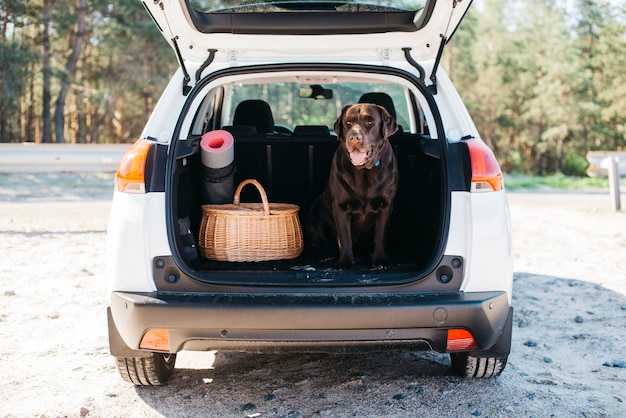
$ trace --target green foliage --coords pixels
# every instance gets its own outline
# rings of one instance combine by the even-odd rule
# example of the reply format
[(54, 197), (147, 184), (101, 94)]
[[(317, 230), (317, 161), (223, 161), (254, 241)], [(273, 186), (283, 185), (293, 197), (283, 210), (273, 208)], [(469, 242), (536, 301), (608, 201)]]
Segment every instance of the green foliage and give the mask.
[[(441, 64), (448, 71), (474, 119), (483, 139), (492, 147), (505, 172), (585, 176), (587, 150), (625, 149), (626, 142), (626, 0), (486, 0), (473, 5), (445, 51)], [(173, 52), (138, 0), (88, 0), (86, 38), (69, 91), (65, 113), (66, 136), (70, 142), (131, 142), (138, 136), (161, 91), (177, 65)], [(0, 0), (0, 73), (2, 84), (0, 92), (0, 141), (41, 140), (34, 135), (41, 131), (44, 73), (42, 55), (42, 9), (45, 1), (51, 5), (51, 69), (44, 71), (51, 76), (50, 92), (54, 101), (65, 76), (65, 64), (75, 29), (77, 0)], [(357, 101), (362, 90), (330, 86), (340, 100), (304, 100), (291, 93), (261, 92), (271, 96), (278, 124), (328, 124), (336, 118), (341, 104)], [(313, 119), (306, 106), (316, 106), (323, 116)], [(399, 123), (407, 126), (406, 115), (398, 114)], [(387, 91), (393, 96), (402, 92)]]
[(15, 105), (25, 93), (29, 76), (29, 69), (36, 55), (32, 52), (25, 50), (16, 42), (8, 41), (0, 43), (0, 84), (2, 87), (0, 90), (0, 142), (5, 142), (5, 138), (10, 138), (19, 133), (19, 126), (15, 123), (19, 118), (19, 108)]
[[(563, 3), (552, 0), (486, 0), (482, 9), (473, 7), (459, 29), (457, 36), (465, 41), (460, 47), (471, 56), (464, 59), (453, 39), (453, 55), (451, 74), (483, 137), (494, 150), (504, 170), (537, 174), (563, 173), (582, 176), (587, 166), (584, 156), (589, 149), (622, 149), (626, 144), (626, 82), (623, 70), (626, 66), (626, 17), (623, 6), (603, 0), (579, 0), (572, 9), (563, 10)], [(480, 74), (461, 79), (458, 74), (466, 76), (469, 60)]]
[(27, 81), (27, 75), (30, 62), (35, 56), (26, 52), (15, 42), (5, 42), (0, 44), (0, 82), (2, 86), (0, 90), (0, 105), (3, 109), (8, 107), (19, 98), (23, 91)]
[(550, 190), (554, 189), (569, 190), (595, 189), (608, 190), (608, 179), (599, 177), (584, 177), (568, 176), (558, 173), (547, 176), (541, 176), (514, 174), (505, 174), (504, 179), (505, 185), (507, 190)]
[(580, 177), (585, 176), (586, 171), (589, 166), (589, 162), (587, 160), (584, 155), (579, 152), (572, 151), (565, 154), (562, 169), (562, 174), (570, 176), (576, 176)]
[[(162, 89), (177, 66), (171, 50), (138, 0), (87, 0), (87, 15), (82, 46), (75, 74), (70, 85), (65, 107), (65, 137), (72, 142), (132, 142), (137, 138)], [(4, 109), (0, 116), (0, 125), (3, 129), (1, 142), (18, 142), (27, 139), (40, 141), (42, 137), (34, 137), (35, 133), (40, 133), (46, 115), (42, 113), (44, 74), (51, 76), (49, 88), (53, 103), (59, 92), (62, 81), (69, 79), (65, 66), (76, 30), (77, 0), (1, 0), (0, 13), (6, 20), (0, 19), (0, 48), (2, 52), (0, 66), (3, 78), (15, 73), (19, 80), (10, 84), (2, 83), (2, 97)], [(50, 68), (45, 68), (41, 59), (43, 18), (42, 9), (44, 2), (51, 4), (50, 23)], [(17, 49), (10, 45), (20, 45)]]

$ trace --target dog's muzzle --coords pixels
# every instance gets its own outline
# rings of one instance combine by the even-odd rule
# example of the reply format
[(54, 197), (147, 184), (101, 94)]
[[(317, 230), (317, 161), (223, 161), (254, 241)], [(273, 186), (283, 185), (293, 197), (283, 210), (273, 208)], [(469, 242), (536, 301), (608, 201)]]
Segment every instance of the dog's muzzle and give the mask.
[(353, 165), (358, 168), (365, 168), (370, 169), (376, 167), (380, 165), (380, 160), (372, 161), (375, 149), (373, 146), (364, 151), (359, 150), (361, 149), (355, 148), (349, 152), (350, 159)]

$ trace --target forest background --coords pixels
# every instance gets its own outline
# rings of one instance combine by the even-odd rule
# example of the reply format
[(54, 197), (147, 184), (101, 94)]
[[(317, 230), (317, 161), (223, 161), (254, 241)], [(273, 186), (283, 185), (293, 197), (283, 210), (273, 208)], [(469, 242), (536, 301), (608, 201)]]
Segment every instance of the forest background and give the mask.
[[(484, 0), (473, 5), (445, 51), (442, 62), (463, 98), (483, 138), (495, 152), (505, 173), (584, 175), (588, 163), (585, 157), (588, 150), (623, 150), (626, 144), (626, 0)], [(138, 0), (0, 0), (0, 142), (83, 143), (127, 143), (137, 139), (155, 103), (177, 65), (173, 51), (163, 39)]]

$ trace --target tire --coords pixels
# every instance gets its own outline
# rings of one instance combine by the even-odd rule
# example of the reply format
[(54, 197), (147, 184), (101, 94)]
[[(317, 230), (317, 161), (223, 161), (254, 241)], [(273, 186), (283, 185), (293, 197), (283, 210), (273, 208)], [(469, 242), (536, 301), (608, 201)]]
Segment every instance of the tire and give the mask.
[(168, 381), (173, 372), (176, 359), (176, 354), (169, 354), (153, 353), (148, 357), (116, 357), (117, 368), (121, 376), (124, 380), (137, 386), (158, 386), (167, 384)]
[(508, 356), (500, 357), (475, 357), (468, 354), (470, 353), (451, 353), (450, 355), (452, 368), (457, 375), (469, 378), (492, 378), (500, 375), (506, 366)]

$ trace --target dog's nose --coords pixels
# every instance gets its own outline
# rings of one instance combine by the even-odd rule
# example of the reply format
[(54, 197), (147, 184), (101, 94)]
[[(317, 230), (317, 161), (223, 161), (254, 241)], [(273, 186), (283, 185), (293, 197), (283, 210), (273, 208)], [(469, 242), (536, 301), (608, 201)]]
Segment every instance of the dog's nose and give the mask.
[(348, 139), (351, 143), (360, 142), (362, 141), (362, 137), (361, 133), (355, 130), (353, 130), (349, 132)]

